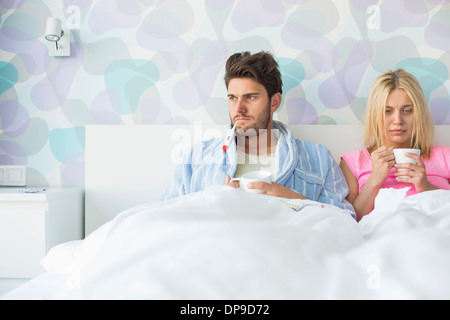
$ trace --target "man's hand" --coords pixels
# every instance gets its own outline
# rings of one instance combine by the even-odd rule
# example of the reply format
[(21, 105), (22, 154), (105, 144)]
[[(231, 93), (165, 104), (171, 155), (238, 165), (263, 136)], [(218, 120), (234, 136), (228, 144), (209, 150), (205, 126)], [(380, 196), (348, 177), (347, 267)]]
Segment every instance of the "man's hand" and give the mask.
[(231, 186), (235, 188), (239, 188), (239, 186), (240, 186), (238, 181), (229, 182), (231, 181), (231, 179), (229, 175), (227, 175), (226, 178), (226, 180), (224, 184), (223, 185)]
[(247, 184), (247, 188), (250, 189), (259, 189), (264, 191), (264, 194), (268, 195), (273, 196), (291, 199), (307, 199), (307, 198), (300, 194), (294, 191), (279, 184), (272, 182), (273, 183), (259, 182), (254, 182)]
[[(274, 182), (270, 183), (262, 182), (253, 182), (246, 185), (248, 189), (258, 189), (262, 190), (264, 194), (271, 196), (282, 197), (280, 198), (297, 199), (308, 199), (300, 194), (292, 190)], [(239, 188), (239, 182), (235, 181), (231, 182), (230, 183), (231, 179), (229, 175), (227, 175), (224, 185), (231, 186), (235, 188)]]

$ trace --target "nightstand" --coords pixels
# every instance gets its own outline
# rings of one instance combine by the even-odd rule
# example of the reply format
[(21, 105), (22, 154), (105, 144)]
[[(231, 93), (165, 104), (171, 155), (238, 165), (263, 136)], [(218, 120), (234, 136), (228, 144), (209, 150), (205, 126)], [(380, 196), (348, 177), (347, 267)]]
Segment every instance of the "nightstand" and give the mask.
[(25, 188), (9, 187), (0, 187), (0, 283), (11, 283), (12, 279), (28, 279), (45, 272), (39, 261), (46, 255), (50, 248), (60, 243), (84, 238), (84, 188), (48, 188), (44, 191), (32, 193), (22, 192), (20, 190), (34, 191), (41, 188), (29, 187)]

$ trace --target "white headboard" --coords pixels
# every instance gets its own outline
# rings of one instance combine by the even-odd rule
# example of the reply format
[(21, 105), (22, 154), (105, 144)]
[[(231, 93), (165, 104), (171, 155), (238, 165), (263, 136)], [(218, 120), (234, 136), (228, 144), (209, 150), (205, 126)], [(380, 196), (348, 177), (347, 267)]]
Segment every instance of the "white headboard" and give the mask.
[[(212, 136), (222, 136), (225, 131), (225, 126), (208, 125), (197, 123), (193, 125), (90, 125), (86, 126), (85, 227), (85, 234), (87, 235), (122, 211), (136, 205), (148, 202), (156, 201), (166, 185), (172, 170), (173, 158), (188, 144), (193, 143)], [(291, 125), (290, 128), (297, 138), (319, 143), (327, 147), (338, 162), (341, 156), (350, 151), (362, 148), (363, 144), (363, 125)], [(436, 127), (435, 144), (450, 145), (450, 125)]]

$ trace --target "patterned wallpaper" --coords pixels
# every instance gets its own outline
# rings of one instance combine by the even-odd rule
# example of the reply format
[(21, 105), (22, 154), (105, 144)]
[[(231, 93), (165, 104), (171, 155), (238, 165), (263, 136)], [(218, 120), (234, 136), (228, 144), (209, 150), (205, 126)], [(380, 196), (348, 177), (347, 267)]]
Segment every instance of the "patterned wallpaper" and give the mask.
[[(228, 123), (226, 91), (223, 81), (225, 61), (232, 52), (270, 50), (280, 62), (284, 84), (283, 104), (275, 118), (291, 124), (360, 124), (363, 120), (366, 99), (371, 84), (381, 72), (401, 67), (413, 73), (423, 85), (436, 124), (450, 124), (450, 0), (315, 0), (93, 0), (0, 0), (0, 164), (27, 164), (29, 185), (58, 186), (84, 186), (84, 170), (85, 124), (187, 124), (199, 121), (221, 124)], [(48, 57), (48, 43), (44, 40), (45, 22), (49, 16), (58, 16), (71, 31), (71, 57)]]

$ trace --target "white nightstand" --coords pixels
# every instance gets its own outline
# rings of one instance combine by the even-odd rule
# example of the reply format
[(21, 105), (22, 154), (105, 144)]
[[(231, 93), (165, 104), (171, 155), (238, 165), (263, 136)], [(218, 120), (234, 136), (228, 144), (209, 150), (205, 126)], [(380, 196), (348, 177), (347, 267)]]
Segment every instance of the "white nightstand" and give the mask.
[(57, 244), (73, 240), (84, 239), (84, 188), (47, 188), (45, 192), (31, 193), (20, 192), (19, 189), (41, 189), (30, 187), (25, 188), (9, 187), (0, 187), (0, 292), (13, 283), (20, 283), (20, 279), (27, 279), (37, 276), (45, 271), (40, 264), (40, 260), (47, 254), (48, 250)]

